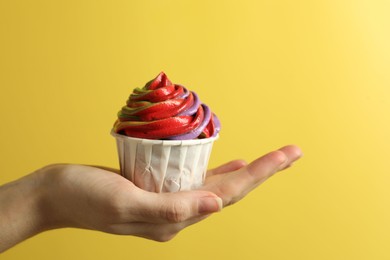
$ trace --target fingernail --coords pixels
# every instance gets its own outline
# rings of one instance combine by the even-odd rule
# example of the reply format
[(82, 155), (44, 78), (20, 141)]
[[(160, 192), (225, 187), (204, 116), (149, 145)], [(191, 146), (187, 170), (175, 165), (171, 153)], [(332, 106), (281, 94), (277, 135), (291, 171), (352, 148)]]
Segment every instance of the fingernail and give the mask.
[(217, 212), (221, 210), (223, 206), (222, 199), (218, 197), (204, 197), (199, 199), (198, 212), (201, 214), (205, 214)]

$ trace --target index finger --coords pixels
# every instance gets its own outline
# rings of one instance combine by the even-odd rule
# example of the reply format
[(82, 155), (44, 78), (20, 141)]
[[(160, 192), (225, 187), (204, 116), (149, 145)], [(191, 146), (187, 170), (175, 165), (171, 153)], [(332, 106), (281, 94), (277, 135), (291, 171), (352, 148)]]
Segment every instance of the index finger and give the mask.
[(204, 188), (214, 193), (221, 198), (222, 198), (224, 206), (232, 204), (242, 199), (246, 195), (266, 180), (275, 173), (288, 167), (295, 161), (301, 157), (302, 153), (298, 147), (290, 145), (279, 149), (279, 150), (271, 152), (255, 160), (247, 166), (236, 171), (224, 174), (211, 176), (207, 180)]

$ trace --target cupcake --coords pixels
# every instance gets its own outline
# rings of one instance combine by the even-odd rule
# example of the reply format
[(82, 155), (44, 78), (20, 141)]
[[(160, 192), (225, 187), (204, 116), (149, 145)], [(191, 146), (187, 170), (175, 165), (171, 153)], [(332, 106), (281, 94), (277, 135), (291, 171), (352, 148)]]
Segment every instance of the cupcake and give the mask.
[(173, 84), (162, 71), (156, 78), (148, 82), (141, 88), (135, 88), (129, 97), (126, 104), (118, 113), (118, 117), (112, 130), (112, 134), (116, 139), (120, 164), (121, 174), (142, 189), (154, 192), (172, 192), (199, 188), (204, 181), (213, 143), (218, 137), (220, 129), (220, 123), (217, 116), (212, 112), (208, 106), (202, 103), (196, 93), (178, 84)]

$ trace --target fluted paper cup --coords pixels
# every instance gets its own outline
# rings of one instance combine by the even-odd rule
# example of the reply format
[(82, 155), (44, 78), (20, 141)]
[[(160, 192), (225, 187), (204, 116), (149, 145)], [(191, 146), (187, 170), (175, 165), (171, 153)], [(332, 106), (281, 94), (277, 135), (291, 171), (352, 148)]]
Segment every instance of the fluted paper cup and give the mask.
[(135, 138), (111, 132), (116, 139), (118, 153), (119, 157), (121, 174), (137, 186), (145, 190), (155, 192), (172, 192), (195, 189), (202, 185), (206, 176), (207, 168), (213, 144), (218, 137), (189, 140), (155, 140)]

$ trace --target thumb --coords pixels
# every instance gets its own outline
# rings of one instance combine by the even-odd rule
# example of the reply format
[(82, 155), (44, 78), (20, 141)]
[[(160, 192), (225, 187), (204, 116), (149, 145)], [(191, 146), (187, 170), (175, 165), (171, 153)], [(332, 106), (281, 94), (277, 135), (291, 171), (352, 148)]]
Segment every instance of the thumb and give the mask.
[(142, 191), (142, 197), (137, 201), (139, 202), (137, 206), (138, 210), (137, 215), (139, 217), (138, 221), (152, 223), (179, 223), (197, 217), (217, 212), (222, 209), (222, 199), (215, 195), (214, 193), (206, 191), (186, 191), (171, 193), (155, 193), (144, 191)]

